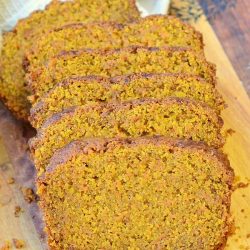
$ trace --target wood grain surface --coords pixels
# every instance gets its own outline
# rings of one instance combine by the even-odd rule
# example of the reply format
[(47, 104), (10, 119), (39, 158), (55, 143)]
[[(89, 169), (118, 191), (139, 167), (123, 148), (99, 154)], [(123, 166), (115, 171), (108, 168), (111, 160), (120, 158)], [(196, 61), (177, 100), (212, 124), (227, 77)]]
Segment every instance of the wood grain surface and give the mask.
[[(27, 140), (33, 133), (30, 127), (18, 121), (0, 104), (0, 249), (8, 243), (11, 245), (10, 249), (14, 249), (13, 239), (23, 240), (26, 246), (22, 249), (39, 250), (45, 249), (42, 217), (37, 205), (37, 202), (28, 203), (24, 198), (23, 190), (30, 188), (35, 189), (35, 170), (29, 156)], [(15, 208), (18, 206), (22, 209), (18, 216), (15, 215)], [(10, 183), (11, 178), (14, 178), (14, 183)], [(9, 248), (3, 248), (3, 250), (7, 250)]]
[(204, 14), (210, 23), (224, 49), (244, 86), (250, 96), (250, 0), (172, 0), (170, 12), (176, 15), (185, 21), (190, 22), (194, 21), (197, 22)]
[[(223, 151), (228, 154), (230, 162), (236, 174), (236, 182), (242, 182), (249, 185), (250, 175), (250, 101), (247, 94), (242, 85), (233, 67), (225, 53), (215, 33), (210, 25), (203, 16), (199, 21), (193, 24), (198, 30), (202, 32), (206, 46), (205, 51), (207, 59), (216, 64), (218, 81), (217, 88), (223, 96), (229, 108), (223, 111), (222, 116), (225, 124), (223, 129), (233, 129), (235, 132), (228, 139)], [(229, 238), (226, 250), (250, 250), (250, 187), (248, 187), (236, 190), (233, 195), (232, 200), (232, 214), (235, 220), (235, 233)]]
[[(34, 169), (29, 159), (29, 154), (27, 150), (27, 131), (22, 124), (16, 121), (7, 111), (0, 107), (0, 133), (2, 140), (0, 143), (0, 227), (0, 249), (6, 240), (10, 241), (13, 247), (13, 238), (25, 240), (26, 246), (24, 249), (39, 250), (46, 249), (44, 242), (44, 236), (41, 230), (43, 226), (41, 219), (41, 214), (37, 206), (36, 202), (29, 203), (25, 202), (22, 192), (20, 190), (21, 187), (29, 187), (34, 188), (34, 184), (35, 174)], [(228, 106), (222, 115), (225, 122), (224, 129), (232, 128), (235, 132), (228, 139), (226, 144), (224, 150), (228, 155), (237, 177), (237, 182), (249, 183), (250, 177), (250, 101), (230, 61), (227, 57), (213, 29), (207, 20), (203, 16), (193, 24), (197, 29), (203, 33), (206, 46), (205, 51), (207, 58), (217, 65), (217, 69), (218, 83), (217, 87), (224, 97)], [(232, 215), (235, 220), (235, 233), (229, 238), (226, 250), (250, 250), (250, 187), (235, 190), (232, 199)], [(15, 206), (21, 205), (24, 211), (18, 219), (14, 214)], [(8, 183), (9, 177), (15, 177), (15, 184)]]
[(228, 56), (230, 60), (240, 79), (243, 83), (249, 95), (250, 95), (250, 0), (235, 0), (234, 5), (218, 13), (213, 17), (209, 18), (209, 21), (218, 37)]

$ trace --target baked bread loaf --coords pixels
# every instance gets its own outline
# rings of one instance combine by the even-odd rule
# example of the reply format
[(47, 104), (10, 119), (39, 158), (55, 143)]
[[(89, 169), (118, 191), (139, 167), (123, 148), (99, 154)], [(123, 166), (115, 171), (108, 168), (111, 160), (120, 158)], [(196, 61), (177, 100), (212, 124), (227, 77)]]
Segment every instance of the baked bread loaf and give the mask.
[(135, 74), (110, 78), (97, 76), (81, 76), (69, 78), (57, 84), (47, 93), (41, 97), (41, 100), (34, 105), (31, 110), (30, 121), (33, 127), (39, 128), (46, 119), (55, 113), (63, 111), (63, 109), (73, 106), (80, 106), (89, 103), (100, 103), (104, 102), (133, 100), (143, 98), (152, 98), (161, 99), (169, 96), (180, 97), (185, 97), (206, 103), (212, 108), (219, 113), (224, 108), (224, 102), (221, 96), (213, 86), (201, 78), (196, 76), (180, 74), (150, 74), (143, 73), (139, 74)]
[(190, 250), (199, 249), (214, 250), (223, 248), (231, 228), (230, 210), (230, 200), (234, 175), (225, 156), (219, 152), (200, 143), (174, 140), (161, 137), (155, 138), (117, 139), (92, 139), (73, 142), (55, 154), (51, 160), (46, 172), (38, 178), (38, 193), (41, 199), (40, 203), (43, 208), (50, 249), (183, 249)]
[(63, 52), (49, 60), (47, 65), (39, 68), (35, 72), (31, 71), (27, 75), (27, 79), (32, 93), (39, 97), (45, 93), (57, 83), (70, 76), (84, 75), (96, 75), (113, 77), (119, 75), (144, 72), (147, 73), (179, 73), (194, 74), (203, 78), (212, 84), (215, 82), (215, 68), (213, 64), (207, 62), (203, 54), (188, 48), (174, 47), (135, 47), (137, 46), (120, 49), (108, 50), (85, 50)]
[(44, 170), (54, 152), (68, 143), (74, 140), (84, 137), (131, 137), (162, 135), (177, 138), (190, 139), (196, 141), (203, 141), (216, 148), (221, 147), (224, 143), (224, 139), (220, 131), (223, 124), (222, 119), (217, 115), (215, 111), (204, 104), (196, 101), (183, 98), (178, 98), (170, 97), (162, 100), (152, 99), (130, 101), (119, 103), (97, 104), (73, 107), (65, 110), (49, 118), (38, 131), (38, 135), (30, 140), (30, 148), (34, 161), (35, 165), (39, 172), (45, 171)]
[(23, 58), (25, 51), (30, 49), (48, 30), (53, 29), (72, 22), (81, 22), (106, 21), (111, 20), (119, 22), (127, 22), (139, 18), (139, 13), (135, 5), (135, 0), (93, 0), (89, 1), (85, 0), (59, 1), (54, 1), (43, 11), (37, 11), (31, 14), (29, 17), (19, 21), (13, 31), (5, 33), (3, 37), (3, 47), (1, 52), (0, 65), (0, 98), (11, 111), (19, 118), (27, 120), (30, 106), (27, 97), (29, 93), (26, 88), (25, 75), (23, 68)]
[(85, 48), (90, 48), (94, 49), (99, 48), (119, 48), (131, 45), (144, 46), (171, 46), (190, 47), (200, 52), (203, 48), (202, 35), (189, 25), (182, 22), (177, 18), (165, 15), (156, 15), (138, 19), (137, 21), (125, 24), (108, 22), (100, 23), (88, 23), (90, 24), (79, 23), (67, 25), (48, 32), (45, 36), (41, 37), (32, 50), (27, 52), (27, 60), (32, 70), (32, 72), (37, 65), (45, 64), (49, 58), (56, 55), (60, 52)]
[(225, 142), (220, 113), (225, 103), (215, 88), (216, 81), (215, 66), (205, 60), (201, 33), (176, 18), (158, 15), (140, 19), (134, 0), (73, 0), (64, 2), (53, 0), (44, 11), (38, 11), (18, 23), (13, 31), (4, 34), (0, 63), (0, 97), (17, 117), (27, 120), (30, 106), (27, 97), (33, 106), (30, 117), (31, 124), (37, 129), (37, 135), (29, 141), (31, 154), (37, 170), (37, 187), (44, 216), (50, 249), (148, 249), (223, 250), (231, 230), (230, 203), (234, 173), (221, 149)]

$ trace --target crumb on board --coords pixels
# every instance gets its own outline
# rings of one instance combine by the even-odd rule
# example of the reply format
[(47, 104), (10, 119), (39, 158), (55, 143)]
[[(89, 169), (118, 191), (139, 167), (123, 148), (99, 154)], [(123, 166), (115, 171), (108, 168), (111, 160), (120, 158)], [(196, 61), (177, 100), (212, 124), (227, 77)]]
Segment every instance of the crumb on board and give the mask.
[(22, 192), (24, 196), (25, 201), (29, 203), (30, 203), (36, 200), (36, 195), (34, 191), (32, 190), (34, 189), (28, 188), (23, 187), (22, 190)]
[(7, 181), (8, 184), (14, 184), (15, 183), (15, 179), (12, 177), (10, 177)]
[(21, 212), (23, 212), (20, 206), (15, 206), (15, 208), (14, 213), (15, 217), (19, 217)]
[(13, 239), (13, 242), (16, 249), (21, 249), (25, 247), (25, 244), (24, 240), (17, 239)]
[(6, 241), (2, 244), (4, 245), (0, 244), (0, 250), (10, 250), (11, 249), (11, 245), (10, 241)]
[(247, 188), (249, 185), (249, 183), (245, 183), (242, 182), (238, 183), (237, 187), (238, 185), (238, 188)]
[(248, 238), (250, 238), (250, 233), (249, 233), (245, 236)]
[(236, 189), (247, 188), (248, 187), (250, 183), (248, 182), (249, 183), (239, 182), (235, 184), (233, 188), (233, 191), (238, 190)]
[(227, 137), (228, 136), (232, 136), (235, 132), (236, 134), (236, 131), (230, 128), (231, 129), (227, 129), (226, 132)]

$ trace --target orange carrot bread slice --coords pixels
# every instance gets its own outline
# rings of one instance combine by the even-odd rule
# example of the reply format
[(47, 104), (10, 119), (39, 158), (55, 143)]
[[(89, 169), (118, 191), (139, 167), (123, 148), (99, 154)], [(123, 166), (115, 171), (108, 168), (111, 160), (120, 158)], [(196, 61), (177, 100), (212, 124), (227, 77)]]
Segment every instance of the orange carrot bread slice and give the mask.
[(30, 121), (34, 128), (39, 128), (46, 119), (55, 113), (60, 112), (64, 109), (73, 106), (80, 106), (89, 103), (95, 103), (132, 100), (143, 98), (154, 98), (161, 99), (169, 96), (182, 97), (186, 97), (206, 103), (212, 108), (213, 108), (219, 113), (223, 109), (224, 105), (222, 97), (214, 87), (203, 79), (196, 76), (180, 74), (150, 74), (142, 73), (140, 74), (136, 74), (111, 78), (96, 76), (81, 76), (69, 78), (60, 83), (55, 85), (49, 92), (42, 96), (40, 101), (33, 106), (31, 110)]
[(162, 100), (150, 99), (131, 101), (120, 103), (96, 104), (72, 107), (54, 115), (47, 120), (38, 131), (37, 136), (31, 139), (30, 144), (31, 153), (34, 160), (35, 165), (39, 172), (43, 172), (49, 160), (55, 151), (63, 147), (71, 141), (84, 137), (133, 137), (159, 135), (163, 135), (176, 138), (190, 139), (196, 141), (203, 141), (214, 147), (221, 147), (224, 143), (224, 139), (221, 133), (221, 129), (223, 122), (213, 109), (209, 108), (206, 104), (184, 98), (170, 97)]
[(209, 83), (214, 83), (215, 75), (215, 68), (213, 64), (207, 62), (203, 54), (200, 53), (188, 48), (174, 47), (164, 47), (160, 48), (156, 47), (128, 47), (128, 48), (109, 50), (87, 50), (85, 49), (77, 51), (62, 52), (61, 54), (50, 59), (47, 65), (39, 68), (35, 71), (30, 71), (27, 77), (32, 93), (37, 95), (39, 97), (45, 93), (57, 83), (71, 76), (84, 75), (96, 75), (113, 77), (119, 75), (144, 72), (147, 73), (179, 73), (194, 74), (206, 79)]
[(223, 249), (231, 229), (230, 204), (234, 174), (225, 155), (200, 143), (170, 139), (161, 137), (153, 138), (119, 139), (91, 139), (72, 142), (53, 156), (43, 175), (38, 178), (37, 186), (41, 201), (40, 205), (44, 214), (50, 249), (183, 249), (190, 250), (199, 249), (214, 250)]
[(100, 23), (89, 23), (91, 24), (78, 23), (67, 25), (48, 32), (45, 36), (41, 37), (38, 42), (31, 51), (27, 51), (27, 58), (28, 62), (32, 67), (32, 71), (38, 65), (44, 64), (52, 56), (56, 55), (61, 51), (75, 50), (85, 48), (119, 48), (131, 45), (144, 46), (173, 46), (190, 47), (198, 51), (203, 49), (202, 35), (191, 26), (182, 22), (177, 18), (165, 15), (156, 15), (143, 18), (141, 18), (134, 22), (124, 24), (108, 22)]

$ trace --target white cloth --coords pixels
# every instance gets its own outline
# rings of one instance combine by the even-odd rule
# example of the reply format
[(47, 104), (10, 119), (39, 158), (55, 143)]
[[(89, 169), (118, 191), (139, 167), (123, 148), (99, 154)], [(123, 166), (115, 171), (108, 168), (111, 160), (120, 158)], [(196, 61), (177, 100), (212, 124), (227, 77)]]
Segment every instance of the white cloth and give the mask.
[(170, 0), (136, 0), (138, 8), (141, 12), (143, 17), (144, 16), (155, 14), (167, 14), (169, 8), (170, 2)]
[(9, 30), (13, 27), (14, 27), (16, 23), (19, 19), (27, 17), (30, 13), (36, 10), (40, 9), (44, 9), (44, 7), (51, 1), (49, 0), (0, 0), (0, 30)]

